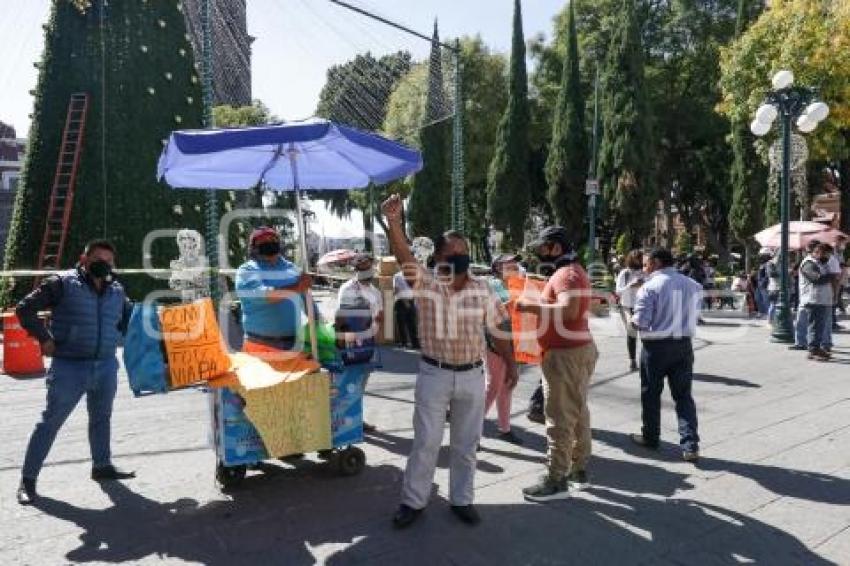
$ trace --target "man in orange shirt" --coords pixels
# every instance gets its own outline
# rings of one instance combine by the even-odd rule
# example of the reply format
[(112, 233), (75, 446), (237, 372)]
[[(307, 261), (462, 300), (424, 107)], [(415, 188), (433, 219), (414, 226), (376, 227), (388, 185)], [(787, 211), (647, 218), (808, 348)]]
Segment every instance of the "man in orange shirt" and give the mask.
[(568, 483), (586, 483), (587, 479), (585, 468), (591, 452), (591, 438), (587, 400), (588, 388), (598, 357), (598, 352), (589, 330), (588, 317), (591, 290), (589, 277), (578, 261), (578, 257), (564, 227), (554, 226), (545, 229), (531, 246), (542, 263), (542, 268), (553, 272), (538, 301), (522, 298), (517, 301), (517, 310), (536, 314), (539, 318), (538, 340), (543, 351), (542, 369), (544, 376), (545, 417), (548, 442), (548, 471), (537, 484), (522, 490), (526, 499), (541, 502), (568, 497)]

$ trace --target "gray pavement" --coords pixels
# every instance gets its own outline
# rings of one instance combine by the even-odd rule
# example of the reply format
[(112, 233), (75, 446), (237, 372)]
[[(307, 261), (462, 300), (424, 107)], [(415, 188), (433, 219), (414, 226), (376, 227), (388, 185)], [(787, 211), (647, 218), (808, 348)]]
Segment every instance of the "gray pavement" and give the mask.
[(701, 329), (694, 387), (700, 418), (703, 457), (697, 466), (681, 462), (676, 445), (675, 418), (669, 396), (665, 392), (662, 451), (654, 453), (630, 446), (626, 435), (640, 428), (638, 375), (626, 372), (625, 345), (617, 318), (592, 320), (602, 354), (590, 394), (595, 453), (590, 466), (591, 485), (565, 501), (544, 505), (524, 503), (520, 491), (542, 471), (545, 429), (524, 419), (525, 401), (540, 377), (536, 368), (526, 368), (515, 396), (515, 427), (527, 443), (521, 449), (495, 440), (492, 422), (486, 424), (475, 495), (484, 522), (474, 529), (461, 524), (449, 513), (446, 495), (448, 453), (441, 454), (432, 503), (420, 521), (407, 531), (394, 531), (389, 521), (398, 500), (402, 470), (410, 444), (415, 354), (388, 349), (384, 355), (385, 370), (373, 374), (366, 403), (366, 417), (380, 429), (365, 445), (368, 467), (359, 477), (338, 478), (312, 456), (295, 465), (270, 461), (236, 490), (224, 495), (214, 483), (214, 454), (208, 446), (209, 422), (205, 394), (196, 390), (135, 399), (122, 379), (113, 422), (115, 463), (138, 470), (138, 478), (122, 484), (98, 484), (88, 479), (89, 468), (85, 410), (79, 407), (59, 436), (38, 485), (43, 496), (38, 507), (20, 508), (13, 498), (27, 438), (44, 402), (44, 380), (0, 377), (0, 529), (0, 564), (130, 563), (135, 564), (485, 564), (850, 564), (850, 334), (836, 334), (836, 359), (831, 363), (806, 362), (805, 355), (770, 342), (764, 323), (714, 319)]

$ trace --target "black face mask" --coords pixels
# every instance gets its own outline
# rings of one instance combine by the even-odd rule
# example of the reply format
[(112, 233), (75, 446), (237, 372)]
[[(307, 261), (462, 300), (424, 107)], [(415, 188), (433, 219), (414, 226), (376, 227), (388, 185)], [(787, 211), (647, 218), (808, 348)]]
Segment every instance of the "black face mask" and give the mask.
[(279, 242), (270, 241), (268, 242), (263, 242), (257, 246), (257, 251), (259, 255), (266, 256), (271, 256), (279, 254), (281, 250), (281, 246)]
[(111, 276), (112, 268), (108, 262), (101, 260), (96, 260), (89, 263), (87, 270), (92, 277), (100, 279), (105, 279)]
[(551, 255), (547, 254), (545, 255), (541, 254), (537, 254), (537, 258), (541, 261), (539, 262), (543, 263), (553, 264), (562, 256), (558, 255)]
[(819, 263), (823, 264), (827, 264), (829, 261), (829, 257), (822, 257), (818, 259)]
[(538, 269), (539, 273), (545, 277), (550, 277), (555, 273), (556, 269), (554, 263), (550, 261), (545, 262), (540, 264)]
[(468, 271), (471, 261), (469, 254), (457, 254), (444, 257), (444, 263), (449, 265), (453, 274), (460, 275), (465, 273)]

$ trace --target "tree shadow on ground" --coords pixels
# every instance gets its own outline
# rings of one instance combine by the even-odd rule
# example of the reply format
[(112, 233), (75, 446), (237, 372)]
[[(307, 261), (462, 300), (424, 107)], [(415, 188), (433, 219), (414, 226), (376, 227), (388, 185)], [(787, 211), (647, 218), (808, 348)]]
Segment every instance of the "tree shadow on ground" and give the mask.
[[(762, 464), (733, 461), (710, 457), (703, 453), (695, 468), (704, 471), (733, 474), (753, 480), (766, 489), (778, 495), (816, 502), (850, 506), (850, 480), (826, 474)], [(656, 459), (680, 461), (680, 450), (678, 446), (662, 441), (659, 452), (651, 451), (632, 443), (625, 433), (596, 429), (593, 438), (611, 446), (615, 446), (629, 454), (650, 459)]]
[[(213, 566), (237, 564), (282, 564), (297, 566), (322, 562), (336, 566), (358, 563), (449, 564), (634, 564), (667, 558), (682, 563), (732, 563), (744, 558), (760, 563), (827, 564), (793, 536), (752, 518), (719, 507), (685, 499), (670, 499), (624, 493), (618, 489), (631, 487), (621, 483), (617, 488), (594, 486), (568, 500), (547, 505), (487, 502), (500, 486), (478, 496), (483, 523), (475, 529), (465, 526), (449, 513), (447, 502), (435, 497), (420, 521), (404, 532), (392, 529), (390, 519), (400, 491), (401, 470), (390, 465), (367, 468), (359, 477), (335, 478), (317, 466), (309, 476), (283, 468), (275, 475), (251, 475), (225, 499), (202, 504), (189, 497), (163, 503), (134, 492), (124, 483), (101, 484), (112, 505), (105, 509), (85, 509), (47, 497), (41, 498), (37, 506), (43, 512), (81, 527), (80, 545), (64, 555), (72, 562), (138, 562), (147, 559), (192, 561)], [(679, 475), (646, 464), (611, 462), (610, 474), (659, 475), (667, 486), (681, 483)]]

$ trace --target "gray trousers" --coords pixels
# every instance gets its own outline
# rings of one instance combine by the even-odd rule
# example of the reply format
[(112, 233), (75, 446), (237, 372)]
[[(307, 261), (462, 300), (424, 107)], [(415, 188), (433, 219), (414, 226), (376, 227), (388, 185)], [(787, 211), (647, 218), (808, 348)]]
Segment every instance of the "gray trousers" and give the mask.
[(443, 437), (447, 409), (451, 409), (450, 434), (450, 479), (449, 498), (452, 505), (470, 505), (473, 501), (477, 446), (480, 440), (484, 415), (485, 393), (485, 383), (483, 367), (474, 368), (468, 371), (458, 372), (441, 369), (420, 361), (415, 391), (415, 405), (413, 421), (414, 437), (404, 476), (401, 502), (415, 509), (424, 509), (430, 498), (435, 469)]

